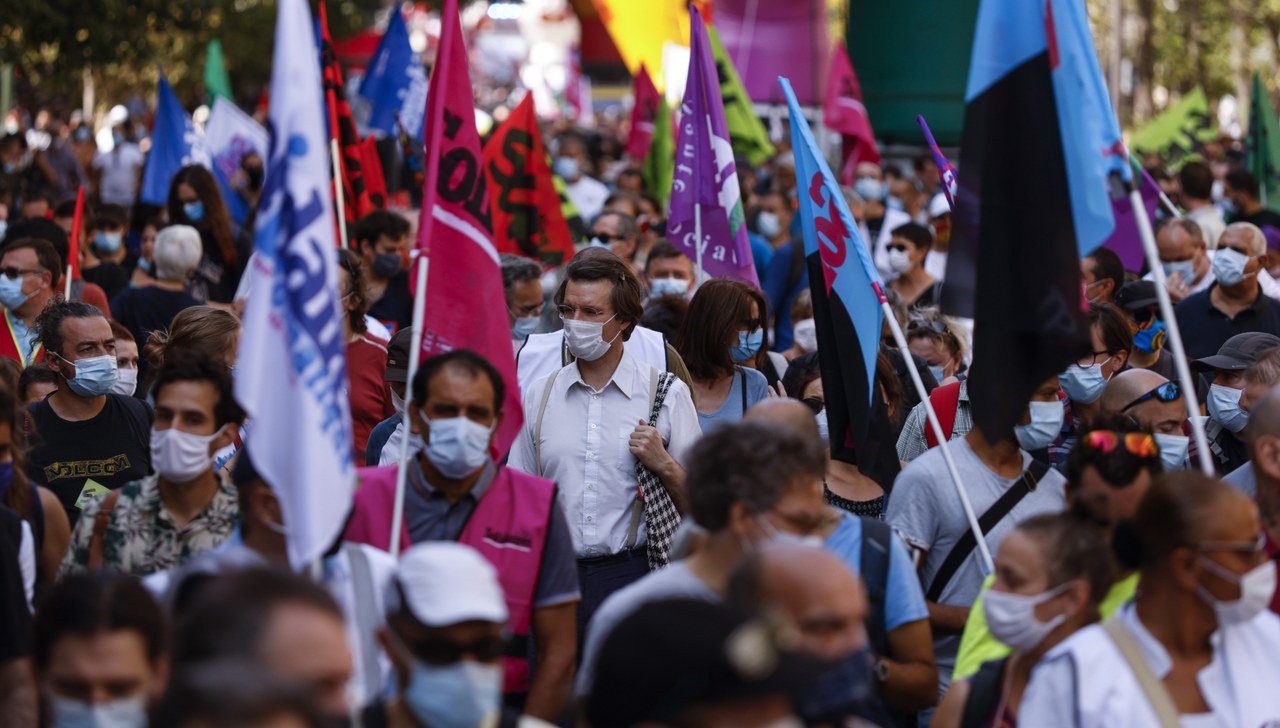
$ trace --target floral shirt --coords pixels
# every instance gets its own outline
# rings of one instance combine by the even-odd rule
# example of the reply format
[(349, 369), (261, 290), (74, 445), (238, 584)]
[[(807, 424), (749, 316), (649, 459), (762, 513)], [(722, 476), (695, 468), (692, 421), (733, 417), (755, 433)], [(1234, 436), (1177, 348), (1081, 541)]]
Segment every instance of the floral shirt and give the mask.
[[(184, 527), (178, 528), (160, 496), (157, 474), (123, 485), (103, 537), (103, 568), (139, 576), (144, 576), (180, 565), (196, 554), (209, 550), (226, 540), (233, 532), (238, 522), (238, 498), (234, 486), (223, 477), (211, 501)], [(90, 543), (96, 517), (102, 506), (105, 495), (86, 505), (73, 533), (70, 547), (60, 568), (59, 576), (86, 571), (88, 562)]]

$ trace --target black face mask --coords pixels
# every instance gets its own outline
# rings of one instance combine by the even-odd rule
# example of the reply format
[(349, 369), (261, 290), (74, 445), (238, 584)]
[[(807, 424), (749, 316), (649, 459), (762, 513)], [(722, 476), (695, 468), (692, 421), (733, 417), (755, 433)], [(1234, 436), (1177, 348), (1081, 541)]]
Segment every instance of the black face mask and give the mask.
[(247, 182), (248, 188), (252, 191), (259, 191), (262, 187), (264, 176), (264, 169), (260, 167), (252, 167), (245, 170), (247, 178)]
[(390, 278), (398, 274), (401, 269), (402, 257), (397, 254), (375, 254), (374, 260), (371, 266), (371, 272), (376, 276), (380, 278)]
[(843, 658), (801, 690), (796, 699), (797, 714), (809, 725), (840, 720), (858, 714), (874, 696), (870, 651), (865, 647)]

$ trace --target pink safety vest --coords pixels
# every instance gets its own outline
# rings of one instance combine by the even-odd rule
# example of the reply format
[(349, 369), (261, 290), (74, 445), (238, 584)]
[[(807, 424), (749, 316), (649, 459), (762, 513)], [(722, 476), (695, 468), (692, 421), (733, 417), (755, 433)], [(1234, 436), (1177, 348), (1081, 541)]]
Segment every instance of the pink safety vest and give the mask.
[[(503, 589), (508, 611), (507, 630), (525, 650), (518, 656), (504, 656), (504, 693), (520, 693), (529, 691), (530, 681), (527, 651), (534, 597), (540, 571), (550, 517), (555, 501), (554, 482), (500, 466), (495, 479), (477, 505), (457, 541), (475, 548), (494, 566)], [(344, 537), (346, 541), (368, 544), (382, 550), (390, 547), (390, 523), (394, 503), (396, 466), (359, 468), (361, 484), (355, 496), (355, 506)], [(400, 543), (402, 551), (410, 545), (407, 525), (402, 524)]]

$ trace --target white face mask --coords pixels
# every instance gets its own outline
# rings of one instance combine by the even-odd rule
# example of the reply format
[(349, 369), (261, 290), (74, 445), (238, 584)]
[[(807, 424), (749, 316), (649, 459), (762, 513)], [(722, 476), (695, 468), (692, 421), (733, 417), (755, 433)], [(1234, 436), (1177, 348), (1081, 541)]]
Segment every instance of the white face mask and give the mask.
[(1063, 593), (1072, 583), (1067, 582), (1054, 589), (1037, 595), (1028, 596), (989, 589), (985, 595), (983, 607), (989, 630), (995, 638), (1016, 651), (1026, 652), (1040, 644), (1049, 633), (1067, 619), (1067, 614), (1060, 614), (1043, 623), (1035, 615), (1035, 607)]
[(652, 298), (656, 298), (666, 295), (684, 295), (688, 291), (691, 281), (686, 279), (670, 278), (660, 278), (650, 280), (650, 292)]
[(104, 703), (91, 704), (48, 693), (48, 699), (53, 716), (50, 728), (146, 728), (148, 722), (146, 699), (145, 694)]
[(396, 413), (400, 413), (404, 412), (405, 402), (404, 398), (396, 393), (394, 390), (389, 389), (390, 396)]
[(208, 436), (202, 436), (184, 432), (173, 427), (163, 430), (152, 428), (150, 444), (152, 466), (159, 475), (171, 483), (188, 483), (211, 469), (213, 464), (213, 456), (209, 451), (209, 445), (221, 434), (221, 429)]
[(603, 357), (621, 334), (621, 330), (613, 339), (605, 342), (602, 335), (604, 326), (616, 317), (617, 313), (605, 322), (593, 322), (570, 319), (563, 320), (565, 339), (570, 352), (575, 358), (587, 361), (594, 361)]
[(1173, 471), (1181, 469), (1185, 463), (1189, 448), (1189, 437), (1180, 435), (1155, 434), (1154, 437), (1160, 449), (1162, 465), (1165, 471)]
[(1242, 575), (1234, 573), (1201, 554), (1199, 560), (1201, 565), (1221, 578), (1239, 586), (1241, 594), (1238, 599), (1230, 601), (1218, 600), (1201, 586), (1197, 585), (1196, 593), (1214, 609), (1220, 625), (1240, 624), (1251, 620), (1268, 607), (1276, 589), (1277, 583), (1276, 563), (1268, 560)]
[(812, 318), (808, 318), (797, 322), (793, 327), (793, 338), (796, 345), (807, 353), (811, 353), (817, 351), (818, 345), (816, 331), (816, 321)]
[(781, 231), (780, 219), (776, 214), (769, 212), (760, 212), (757, 218), (757, 225), (760, 235), (771, 240), (779, 235)]
[(1030, 423), (1026, 425), (1018, 425), (1014, 428), (1016, 439), (1022, 448), (1029, 451), (1043, 449), (1053, 442), (1060, 435), (1064, 420), (1064, 407), (1060, 401), (1053, 402), (1029, 402)]
[(889, 249), (887, 259), (890, 269), (899, 274), (903, 274), (913, 268), (913, 262), (908, 251), (895, 249)]
[(138, 379), (138, 369), (122, 369), (117, 369), (117, 378), (110, 391), (125, 396), (132, 396), (135, 392)]
[(489, 459), (489, 441), (494, 429), (476, 423), (465, 417), (454, 417), (428, 420), (429, 432), (425, 452), (427, 458), (441, 475), (454, 480), (465, 478), (483, 467)]
[(813, 548), (820, 548), (824, 545), (822, 537), (816, 534), (803, 536), (781, 531), (772, 525), (764, 515), (758, 515), (757, 522), (765, 532), (769, 534), (769, 541), (776, 544), (791, 545)]

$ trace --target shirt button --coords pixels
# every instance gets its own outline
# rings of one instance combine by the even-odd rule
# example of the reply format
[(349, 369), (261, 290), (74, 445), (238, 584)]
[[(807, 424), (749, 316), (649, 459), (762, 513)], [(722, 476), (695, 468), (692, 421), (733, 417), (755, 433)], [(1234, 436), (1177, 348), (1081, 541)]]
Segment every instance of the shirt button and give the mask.
[(593, 394), (593, 400), (597, 400), (599, 399), (599, 395), (597, 394)]
[(595, 429), (597, 428), (597, 424), (593, 423), (590, 426), (591, 429)]
[(585, 519), (587, 523), (593, 522), (593, 517), (591, 516), (587, 516)]

